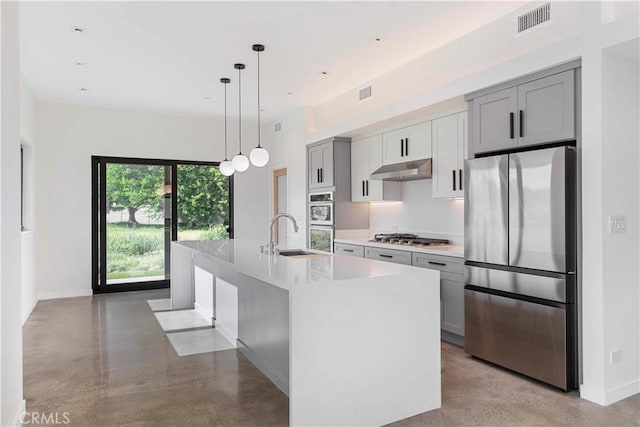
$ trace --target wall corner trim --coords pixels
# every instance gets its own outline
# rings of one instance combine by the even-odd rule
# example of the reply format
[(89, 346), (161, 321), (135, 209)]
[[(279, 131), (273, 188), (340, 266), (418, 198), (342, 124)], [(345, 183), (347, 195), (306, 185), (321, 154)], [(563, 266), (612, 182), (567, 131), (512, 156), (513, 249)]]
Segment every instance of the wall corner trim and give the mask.
[(22, 416), (26, 411), (26, 400), (22, 400), (21, 404), (19, 405), (17, 414), (15, 416), (14, 421), (12, 425), (16, 427), (21, 427), (23, 426), (22, 421)]

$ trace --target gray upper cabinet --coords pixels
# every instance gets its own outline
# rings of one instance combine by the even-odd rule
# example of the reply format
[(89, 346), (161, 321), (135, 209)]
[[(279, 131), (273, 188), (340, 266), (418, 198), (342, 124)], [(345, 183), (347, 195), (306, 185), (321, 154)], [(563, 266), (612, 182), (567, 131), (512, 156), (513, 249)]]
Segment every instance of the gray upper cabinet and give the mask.
[(514, 87), (497, 92), (482, 96), (473, 100), (471, 110), (473, 115), (472, 124), (472, 143), (474, 152), (483, 152), (499, 150), (516, 147), (517, 143), (515, 132), (515, 115), (517, 107), (517, 88)]
[(464, 197), (463, 184), (463, 175), (465, 152), (467, 111), (433, 120), (432, 129), (433, 153), (433, 161), (432, 198), (459, 198)]
[(353, 202), (387, 201), (394, 200), (402, 200), (402, 187), (400, 182), (395, 182), (376, 180), (369, 178), (372, 173), (382, 166), (383, 149), (382, 148), (382, 135), (375, 135), (351, 142), (351, 196)]
[(523, 146), (571, 139), (575, 138), (575, 87), (574, 68), (530, 81), (519, 85), (471, 98), (471, 147), (473, 153), (479, 153), (510, 149)]
[(573, 70), (563, 72), (518, 86), (518, 99), (519, 145), (526, 145), (571, 139), (575, 138), (575, 119), (574, 74)]
[(309, 189), (314, 189), (327, 187), (331, 187), (334, 185), (333, 160), (333, 141), (330, 141), (308, 148), (308, 168), (309, 176), (308, 180), (309, 184)]

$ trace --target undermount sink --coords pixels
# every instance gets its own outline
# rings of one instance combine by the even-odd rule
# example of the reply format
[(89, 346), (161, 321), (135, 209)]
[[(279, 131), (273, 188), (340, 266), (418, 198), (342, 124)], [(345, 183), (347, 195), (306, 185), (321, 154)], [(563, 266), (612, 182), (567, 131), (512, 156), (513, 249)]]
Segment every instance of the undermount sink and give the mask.
[(298, 249), (288, 249), (286, 250), (281, 250), (279, 251), (279, 255), (284, 256), (294, 256), (311, 255), (315, 255), (314, 253), (308, 252)]

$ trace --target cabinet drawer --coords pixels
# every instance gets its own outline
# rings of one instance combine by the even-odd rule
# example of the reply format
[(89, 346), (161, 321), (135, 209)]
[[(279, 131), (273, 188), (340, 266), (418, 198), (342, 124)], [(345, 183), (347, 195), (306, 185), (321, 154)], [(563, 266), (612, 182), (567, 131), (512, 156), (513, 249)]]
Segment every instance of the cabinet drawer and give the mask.
[(412, 265), (426, 268), (435, 269), (445, 272), (463, 275), (464, 273), (464, 260), (461, 258), (419, 253), (414, 252), (412, 255)]
[(343, 243), (334, 243), (334, 253), (337, 254), (351, 256), (360, 257), (364, 257), (364, 247), (362, 246)]
[(412, 259), (411, 252), (397, 250), (366, 247), (365, 250), (365, 258), (376, 259), (378, 260), (390, 262), (407, 265), (412, 265)]

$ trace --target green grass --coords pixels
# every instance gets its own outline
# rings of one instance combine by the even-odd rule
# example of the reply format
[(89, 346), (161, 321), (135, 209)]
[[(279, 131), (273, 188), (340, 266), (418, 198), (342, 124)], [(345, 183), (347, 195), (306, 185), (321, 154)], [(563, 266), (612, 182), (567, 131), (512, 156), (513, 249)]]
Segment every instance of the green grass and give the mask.
[[(138, 278), (164, 275), (164, 227), (160, 225), (139, 225), (135, 227), (130, 227), (125, 223), (108, 223), (107, 228), (107, 279)], [(179, 229), (179, 240), (202, 240), (227, 238), (226, 227), (217, 225), (206, 229)]]

